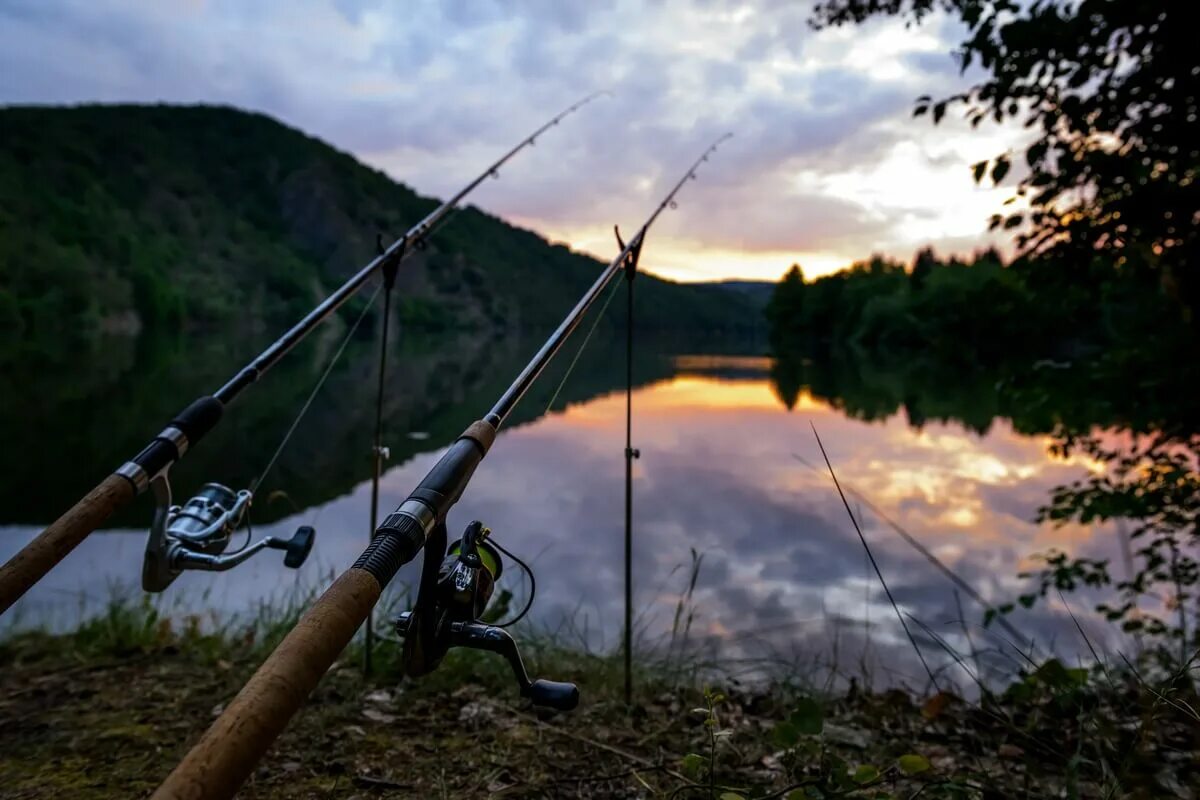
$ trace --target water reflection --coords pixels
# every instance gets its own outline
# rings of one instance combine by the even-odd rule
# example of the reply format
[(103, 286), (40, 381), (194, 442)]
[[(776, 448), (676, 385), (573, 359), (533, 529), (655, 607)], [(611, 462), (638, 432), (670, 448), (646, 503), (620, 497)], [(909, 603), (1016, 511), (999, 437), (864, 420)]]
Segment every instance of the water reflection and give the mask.
[[(645, 355), (634, 400), (634, 441), (642, 454), (634, 473), (636, 607), (645, 642), (660, 641), (670, 630), (693, 549), (702, 555), (691, 644), (697, 653), (807, 670), (815, 663), (874, 675), (875, 683), (926, 683), (826, 473), (798, 462), (822, 463), (809, 424), (817, 426), (841, 481), (866, 495), (990, 601), (1004, 602), (1020, 592), (1019, 568), (1026, 554), (1055, 545), (1071, 551), (1113, 556), (1119, 548), (1112, 530), (1072, 526), (1052, 531), (1029, 522), (1052, 488), (1081, 475), (1088, 465), (1052, 458), (1043, 437), (1018, 434), (1005, 420), (993, 420), (982, 434), (973, 423), (927, 421), (918, 429), (901, 413), (870, 421), (853, 418), (805, 388), (787, 392), (786, 405), (768, 359), (742, 357)], [(622, 619), (624, 397), (612, 345), (579, 366), (584, 377), (565, 394), (566, 406), (541, 417), (555, 380), (525, 403), (518, 425), (505, 430), (450, 519), (452, 535), (474, 517), (484, 520), (507, 547), (527, 558), (539, 577), (534, 624), (561, 628), (565, 619), (589, 647), (614, 646)], [(287, 535), (299, 524), (314, 524), (320, 532), (312, 558), (297, 575), (265, 555), (222, 575), (185, 574), (160, 600), (169, 608), (235, 614), (257, 602), (322, 584), (356, 559), (366, 540), (369, 484), (350, 482), (311, 507), (262, 526), (263, 532)], [(982, 611), (869, 511), (858, 509), (863, 528), (900, 607), (960, 651), (983, 650), (993, 669), (1011, 668), (1018, 659), (994, 631), (980, 629)], [(15, 608), (5, 624), (69, 625), (109, 595), (112, 585), (137, 583), (143, 539), (141, 530), (94, 535)], [(455, 409), (390, 412), (391, 431), (433, 430), (429, 440), (406, 439), (405, 460), (385, 473), (382, 508), (392, 509), (435, 462), (444, 446), (496, 393), (483, 373), (464, 391), (462, 372)], [(1040, 607), (1016, 614), (1013, 621), (1042, 648), (1072, 657), (1086, 650), (1062, 607)], [(299, 449), (301, 467), (310, 453), (342, 447), (331, 423), (317, 426)], [(36, 532), (36, 526), (0, 528), (0, 557), (6, 558)], [(945, 665), (951, 660), (925, 635), (930, 663)], [(417, 568), (411, 564), (401, 575), (396, 592), (416, 582)], [(342, 468), (339, 474), (365, 476), (367, 460)], [(1081, 619), (1094, 641), (1103, 641), (1107, 631)], [(505, 573), (520, 598), (519, 570)], [(369, 442), (366, 428), (353, 434)]]

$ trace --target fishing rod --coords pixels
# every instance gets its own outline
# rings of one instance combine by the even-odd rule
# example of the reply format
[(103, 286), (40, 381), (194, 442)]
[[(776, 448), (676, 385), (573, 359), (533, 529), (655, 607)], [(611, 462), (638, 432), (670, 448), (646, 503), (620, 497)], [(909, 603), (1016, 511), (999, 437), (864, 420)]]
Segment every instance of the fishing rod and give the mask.
[(500, 570), (497, 551), (487, 546), (489, 533), (477, 520), (468, 525), (460, 541), (446, 552), (447, 514), (459, 499), (516, 404), (562, 347), (606, 286), (622, 271), (635, 268), (646, 233), (664, 209), (674, 206), (677, 192), (728, 135), (716, 141), (688, 170), (645, 223), (601, 273), (487, 414), (466, 429), (394, 512), (386, 517), (357, 561), (320, 596), (152, 796), (152, 800), (209, 800), (232, 797), (362, 624), (398, 570), (425, 549), (418, 603), (395, 622), (404, 639), (404, 672), (417, 676), (432, 671), (450, 647), (466, 647), (502, 653), (512, 666), (523, 696), (542, 706), (569, 711), (579, 700), (574, 684), (527, 679), (516, 642), (502, 627), (482, 623), (478, 618)]
[[(390, 282), (398, 265), (415, 250), (426, 248), (429, 238), (461, 201), (508, 162), (561, 120), (606, 92), (596, 92), (574, 103), (533, 132), (385, 249), (211, 395), (201, 397), (182, 410), (144, 449), (113, 472), (0, 568), (0, 615), (6, 611), (90, 534), (135, 497), (153, 486), (156, 502), (156, 532), (152, 533), (143, 570), (143, 585), (164, 587), (185, 568), (227, 569), (241, 562), (220, 561), (231, 528), (249, 503), (249, 497), (238, 507), (239, 495), (219, 484), (212, 485), (224, 491), (202, 492), (178, 510), (171, 505), (169, 469), (218, 424), (227, 405), (258, 380), (322, 322), (349, 300), (377, 272), (383, 271)], [(265, 546), (288, 550), (289, 561), (312, 543), (298, 534), (289, 542), (262, 540), (243, 559)]]

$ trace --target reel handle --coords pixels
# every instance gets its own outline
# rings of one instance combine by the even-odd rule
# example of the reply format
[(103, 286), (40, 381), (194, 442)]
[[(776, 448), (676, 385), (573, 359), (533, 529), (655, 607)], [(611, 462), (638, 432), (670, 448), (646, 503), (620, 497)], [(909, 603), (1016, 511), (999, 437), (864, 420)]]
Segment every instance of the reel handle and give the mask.
[(577, 707), (579, 700), (579, 689), (572, 683), (551, 681), (546, 679), (530, 680), (516, 642), (508, 632), (501, 628), (475, 622), (453, 622), (447, 627), (450, 645), (495, 652), (503, 656), (508, 662), (518, 683), (521, 696), (529, 698), (534, 705), (547, 707), (562, 711), (569, 711)]
[(266, 541), (269, 548), (285, 550), (284, 566), (293, 569), (298, 569), (304, 563), (311, 552), (315, 539), (316, 532), (314, 528), (308, 525), (299, 527), (291, 539), (285, 540), (269, 537)]
[(580, 697), (578, 688), (574, 683), (553, 681), (545, 679), (537, 679), (522, 691), (522, 695), (529, 698), (534, 705), (552, 708), (561, 711), (570, 711), (577, 707)]

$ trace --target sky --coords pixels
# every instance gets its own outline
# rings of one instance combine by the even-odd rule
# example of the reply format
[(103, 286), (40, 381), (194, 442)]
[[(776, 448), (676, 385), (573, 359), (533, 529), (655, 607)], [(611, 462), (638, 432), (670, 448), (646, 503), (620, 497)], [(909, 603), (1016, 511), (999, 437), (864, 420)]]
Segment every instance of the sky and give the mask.
[(3, 0), (0, 4), (0, 104), (111, 102), (216, 103), (260, 111), (329, 142), (426, 195), (447, 196), (558, 111), (597, 89), (613, 92), (572, 115), (472, 196), (471, 204), (606, 261), (617, 254), (611, 226), (636, 229), (697, 155), (724, 132), (733, 133), (653, 230), (642, 257), (644, 269), (679, 280), (776, 279), (794, 262), (813, 278), (878, 252), (908, 261), (925, 244), (947, 253), (966, 253), (1005, 240), (988, 238), (986, 224), (1012, 189), (975, 186), (969, 165), (1018, 145), (1022, 134), (1014, 126), (973, 129), (951, 115), (937, 128), (910, 113), (917, 95), (943, 96), (970, 85), (951, 55), (962, 31), (950, 19), (934, 19), (915, 29), (889, 19), (850, 29), (815, 31), (808, 25), (811, 2), (696, 0), (582, 0), (470, 1), (296, 0), (278, 3), (225, 0)]

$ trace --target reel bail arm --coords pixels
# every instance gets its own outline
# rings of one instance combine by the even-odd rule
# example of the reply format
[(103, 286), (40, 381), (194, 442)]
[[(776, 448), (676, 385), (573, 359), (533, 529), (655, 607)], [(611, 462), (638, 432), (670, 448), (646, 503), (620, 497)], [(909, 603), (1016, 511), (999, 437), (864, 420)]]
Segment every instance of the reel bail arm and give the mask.
[(233, 534), (241, 523), (252, 500), (252, 492), (245, 490), (236, 493), (219, 483), (208, 483), (182, 507), (171, 504), (171, 489), (165, 475), (160, 475), (150, 483), (158, 502), (143, 561), (142, 584), (144, 591), (157, 592), (165, 590), (184, 570), (224, 571), (234, 567), (266, 548), (285, 550), (285, 566), (295, 569), (302, 565), (311, 551), (315, 538), (315, 530), (309, 526), (301, 526), (290, 540), (267, 536), (232, 553), (224, 553)]
[(606, 92), (597, 92), (584, 97), (543, 124), (455, 194), (425, 216), (401, 238), (348, 279), (215, 392), (188, 405), (143, 451), (112, 473), (9, 560), (0, 567), (0, 615), (6, 611), (97, 528), (149, 486), (217, 424), (225, 407), (269, 370), (311, 332), (351, 298), (382, 267), (388, 284), (395, 281), (395, 268), (413, 249), (425, 250), (428, 237), (449, 218), (451, 212), (480, 185), (548, 129)]
[[(152, 796), (152, 800), (232, 798), (365, 620), (400, 567), (415, 557), (428, 542), (431, 552), (438, 552), (437, 540), (445, 547), (445, 515), (463, 492), (477, 466), (491, 446), (497, 432), (526, 391), (580, 323), (580, 319), (621, 268), (624, 251), (606, 267), (482, 420), (472, 425), (449, 449), (398, 509), (385, 520), (361, 556), (312, 605)], [(666, 198), (669, 203), (695, 169), (727, 136), (710, 147)], [(664, 209), (666, 202), (647, 219), (639, 233), (643, 236)], [(405, 633), (419, 620), (410, 616)]]
[[(413, 611), (401, 613), (394, 621), (395, 631), (404, 639), (403, 662), (405, 673), (416, 678), (434, 670), (450, 648), (460, 647), (498, 653), (508, 661), (521, 693), (535, 705), (562, 711), (572, 711), (579, 703), (579, 690), (574, 684), (543, 679), (530, 680), (515, 639), (502, 627), (481, 622), (479, 618), (491, 597), (494, 586), (503, 569), (499, 551), (486, 540), (491, 532), (476, 520), (467, 526), (460, 540), (449, 548), (439, 568), (423, 570), (417, 603)], [(445, 548), (445, 527), (441, 524), (430, 538), (428, 553)]]

